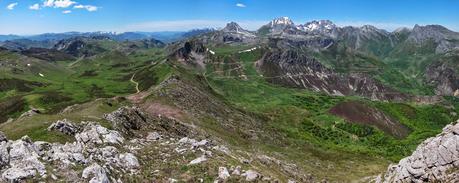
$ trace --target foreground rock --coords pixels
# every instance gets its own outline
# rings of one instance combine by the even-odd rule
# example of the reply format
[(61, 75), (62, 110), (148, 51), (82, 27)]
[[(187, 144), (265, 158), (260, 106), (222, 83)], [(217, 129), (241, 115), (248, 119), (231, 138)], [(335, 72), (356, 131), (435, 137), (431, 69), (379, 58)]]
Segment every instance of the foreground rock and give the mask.
[[(50, 126), (48, 130), (56, 130), (69, 135), (74, 133), (76, 142), (63, 144), (43, 142), (39, 141), (33, 142), (29, 137), (25, 136), (18, 140), (12, 141), (4, 140), (0, 142), (0, 159), (1, 181), (12, 182), (19, 182), (30, 179), (39, 180), (46, 180), (48, 174), (55, 178), (57, 177), (52, 173), (60, 173), (74, 175), (80, 174), (77, 169), (73, 169), (77, 166), (87, 166), (82, 173), (81, 179), (76, 176), (65, 177), (65, 181), (76, 182), (80, 182), (84, 179), (94, 183), (99, 183), (112, 182), (108, 175), (113, 175), (118, 172), (129, 173), (135, 173), (140, 166), (138, 159), (134, 154), (127, 152), (123, 154), (124, 149), (115, 147), (109, 145), (120, 145), (126, 140), (118, 131), (110, 130), (94, 122), (83, 122), (84, 127), (78, 134), (79, 128), (66, 120), (60, 120)], [(54, 169), (61, 168), (63, 172), (48, 172), (46, 166), (54, 166)], [(102, 162), (103, 166), (98, 165)]]
[(428, 139), (418, 146), (415, 152), (410, 156), (403, 159), (396, 165), (390, 166), (385, 174), (376, 181), (379, 182), (459, 182), (459, 124), (449, 125), (444, 128), (442, 133), (434, 137)]
[[(145, 118), (137, 107), (123, 107), (104, 116), (108, 121), (112, 122), (113, 129), (109, 129), (95, 122), (84, 122), (74, 123), (68, 120), (60, 120), (49, 126), (48, 131), (56, 131), (74, 137), (74, 141), (63, 144), (40, 141), (33, 142), (29, 137), (25, 136), (18, 140), (9, 140), (0, 132), (0, 182), (86, 182), (95, 183), (148, 181), (149, 182), (202, 182), (205, 174), (214, 181), (231, 181), (240, 182), (249, 181), (274, 182), (279, 181), (250, 162), (255, 161), (269, 167), (275, 167), (288, 177), (302, 180), (301, 177), (290, 172), (301, 172), (296, 170), (290, 171), (288, 164), (274, 158), (263, 156), (258, 157), (253, 154), (243, 151), (230, 149), (223, 144), (219, 144), (220, 140), (199, 134), (189, 133), (193, 127), (182, 125), (175, 120), (162, 117), (155, 118), (153, 117)], [(202, 171), (190, 171), (186, 169), (200, 170)]]
[(50, 131), (55, 130), (68, 135), (75, 135), (81, 129), (76, 125), (75, 125), (70, 121), (66, 119), (62, 119), (64, 120), (59, 120), (48, 127), (48, 131)]
[[(46, 175), (45, 165), (39, 161), (40, 153), (38, 146), (31, 141), (29, 137), (25, 136), (22, 139), (14, 141), (2, 142), (0, 146), (1, 150), (2, 164), (9, 167), (2, 174), (2, 179), (10, 182), (14, 182), (20, 180), (31, 177), (40, 176), (42, 177)], [(9, 152), (6, 152), (5, 149), (9, 149)]]

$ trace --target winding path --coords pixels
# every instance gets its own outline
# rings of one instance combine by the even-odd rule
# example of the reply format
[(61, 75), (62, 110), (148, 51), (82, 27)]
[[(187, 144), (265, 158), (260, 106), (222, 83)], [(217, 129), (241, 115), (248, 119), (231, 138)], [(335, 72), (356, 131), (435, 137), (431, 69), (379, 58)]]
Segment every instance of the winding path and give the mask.
[(131, 78), (130, 81), (131, 82), (135, 84), (137, 86), (135, 87), (137, 92), (135, 93), (140, 93), (139, 87), (139, 83), (135, 81), (134, 82), (135, 73), (134, 73)]

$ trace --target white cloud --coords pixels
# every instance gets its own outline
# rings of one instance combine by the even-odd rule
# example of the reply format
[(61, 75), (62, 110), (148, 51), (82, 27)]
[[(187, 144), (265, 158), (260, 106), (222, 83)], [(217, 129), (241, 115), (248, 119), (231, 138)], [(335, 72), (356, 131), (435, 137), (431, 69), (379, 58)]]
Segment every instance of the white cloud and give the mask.
[(46, 0), (43, 2), (43, 6), (46, 7), (63, 8), (67, 8), (75, 4), (76, 4), (76, 2), (71, 0)]
[(40, 5), (37, 3), (35, 4), (34, 4), (30, 6), (29, 7), (30, 10), (39, 10), (40, 9)]
[(43, 6), (46, 7), (53, 7), (54, 5), (54, 0), (46, 0), (43, 2)]
[(98, 8), (97, 6), (89, 5), (75, 5), (74, 8), (79, 9), (86, 9), (86, 10), (91, 12), (99, 10), (98, 9)]
[(65, 10), (61, 12), (64, 14), (69, 14), (73, 11), (69, 10)]
[(16, 3), (12, 3), (8, 5), (7, 4), (7, 8), (8, 10), (12, 10), (18, 5), (17, 1)]
[[(114, 31), (122, 32), (125, 31), (183, 31), (200, 28), (221, 28), (231, 21), (227, 20), (173, 20), (171, 21), (155, 21), (143, 22), (132, 24), (126, 26), (120, 30), (111, 30)], [(256, 30), (263, 25), (270, 21), (246, 20), (241, 20), (236, 22), (242, 27), (249, 30)]]
[(245, 8), (246, 6), (246, 5), (241, 3), (237, 3), (236, 6), (238, 7)]

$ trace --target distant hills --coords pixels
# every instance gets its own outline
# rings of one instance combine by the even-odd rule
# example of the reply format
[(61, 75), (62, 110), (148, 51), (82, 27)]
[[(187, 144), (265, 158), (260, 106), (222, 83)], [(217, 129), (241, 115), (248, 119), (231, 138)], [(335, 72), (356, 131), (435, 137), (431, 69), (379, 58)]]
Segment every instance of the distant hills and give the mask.
[(26, 39), (32, 41), (47, 41), (67, 39), (77, 37), (87, 37), (102, 36), (106, 36), (112, 39), (120, 41), (129, 40), (139, 40), (152, 38), (166, 42), (171, 42), (196, 35), (197, 34), (213, 31), (215, 29), (196, 29), (188, 31), (174, 31), (152, 32), (125, 32), (121, 33), (111, 32), (76, 32), (54, 33), (48, 33), (33, 35), (24, 36), (11, 34), (9, 35), (0, 35), (0, 42), (10, 41), (22, 40)]

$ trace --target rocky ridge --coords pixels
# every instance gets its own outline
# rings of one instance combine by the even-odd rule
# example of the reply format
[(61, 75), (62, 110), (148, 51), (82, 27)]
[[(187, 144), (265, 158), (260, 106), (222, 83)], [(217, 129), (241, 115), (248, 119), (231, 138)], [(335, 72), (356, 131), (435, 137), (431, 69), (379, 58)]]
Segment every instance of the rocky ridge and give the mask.
[(401, 159), (398, 164), (389, 166), (387, 172), (376, 179), (376, 182), (459, 182), (459, 133), (459, 120), (454, 124), (447, 125), (440, 134), (435, 137), (430, 138), (421, 143), (413, 153), (411, 156)]
[[(57, 131), (74, 137), (74, 142), (52, 143), (41, 141), (32, 141), (27, 135), (17, 140), (9, 140), (0, 132), (0, 172), (2, 181), (13, 182), (41, 181), (50, 182), (61, 180), (76, 182), (104, 183), (113, 182), (129, 182), (137, 180), (149, 180), (163, 182), (173, 182), (180, 180), (202, 183), (204, 176), (212, 177), (217, 182), (233, 181), (262, 182), (275, 182), (279, 180), (250, 167), (252, 162), (260, 162), (267, 165), (282, 167), (282, 171), (295, 177), (298, 173), (296, 165), (287, 163), (265, 155), (256, 155), (251, 158), (239, 155), (217, 141), (197, 136), (192, 133), (178, 133), (174, 129), (178, 125), (168, 126), (175, 122), (169, 120), (166, 124), (155, 121), (164, 119), (152, 119), (147, 116), (136, 107), (122, 107), (104, 116), (112, 125), (113, 130), (105, 127), (96, 122), (88, 122), (75, 123), (67, 119), (59, 120), (49, 126), (48, 130)], [(184, 165), (194, 167), (207, 167), (207, 172), (195, 175), (177, 176), (178, 167)], [(241, 163), (235, 164), (228, 164), (226, 159), (233, 159)], [(153, 123), (158, 123), (156, 127), (150, 128)], [(150, 129), (146, 131), (135, 130), (139, 127), (144, 130)], [(172, 169), (177, 166), (177, 170)]]

